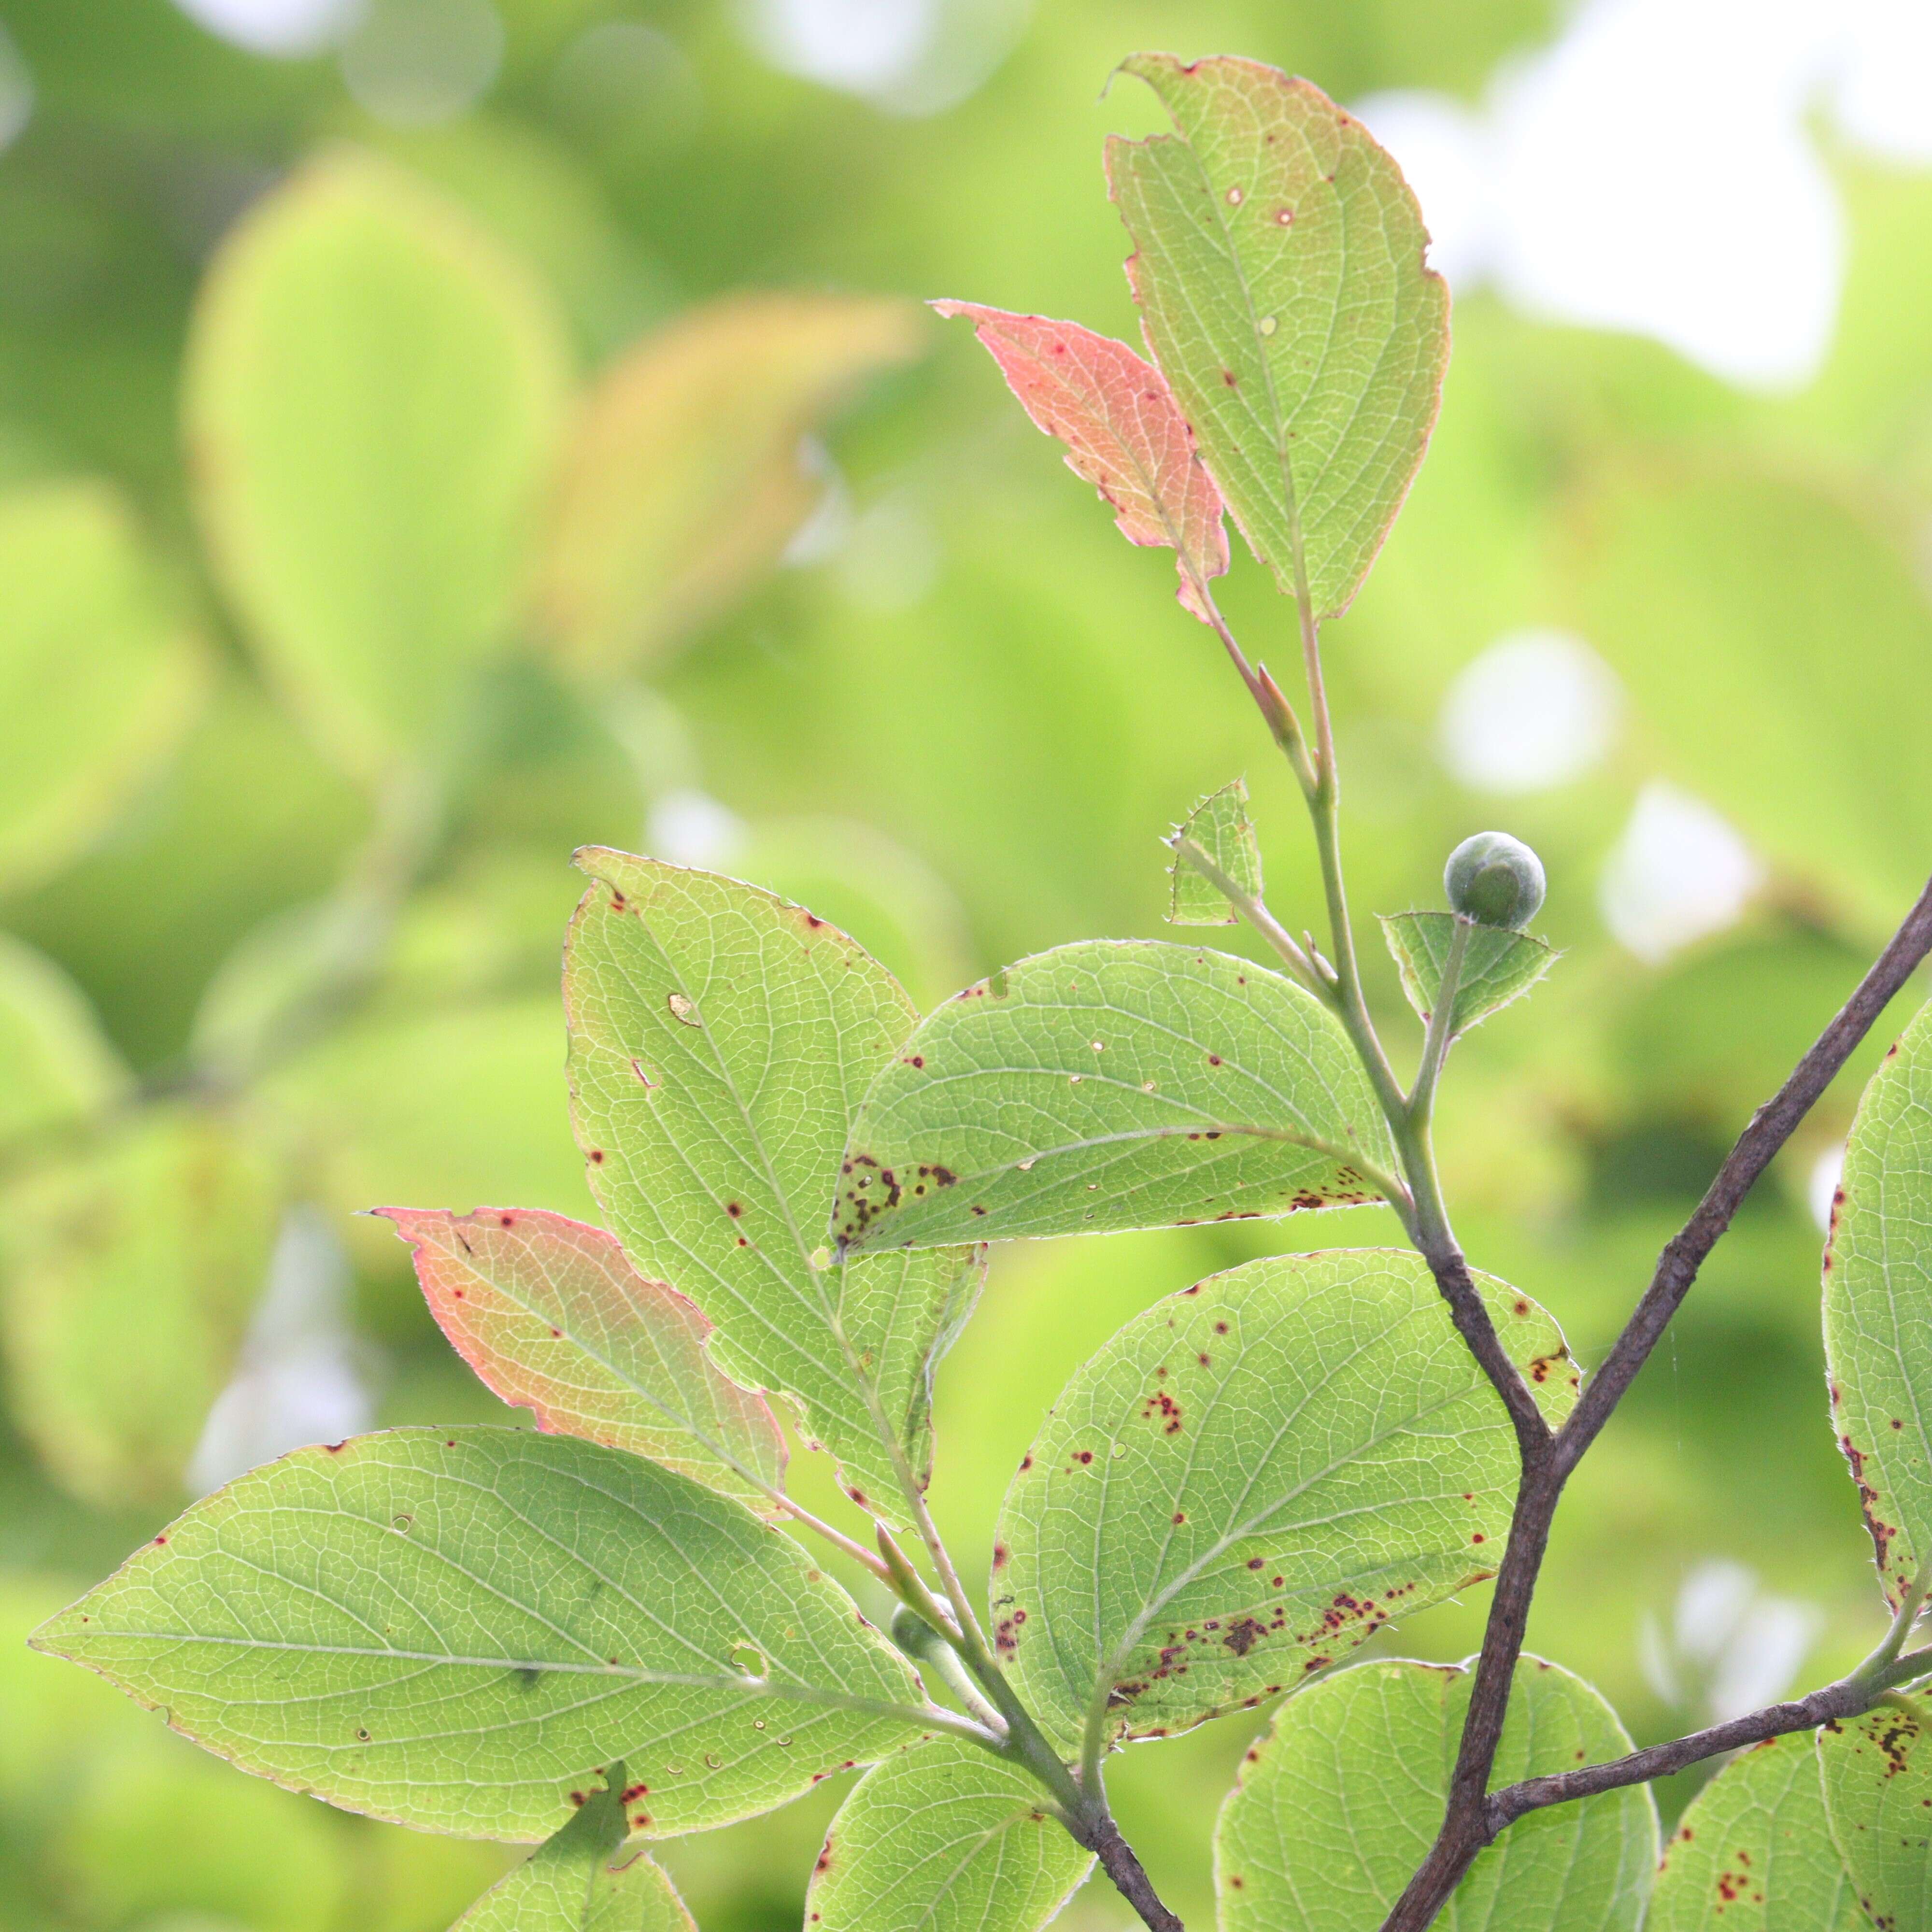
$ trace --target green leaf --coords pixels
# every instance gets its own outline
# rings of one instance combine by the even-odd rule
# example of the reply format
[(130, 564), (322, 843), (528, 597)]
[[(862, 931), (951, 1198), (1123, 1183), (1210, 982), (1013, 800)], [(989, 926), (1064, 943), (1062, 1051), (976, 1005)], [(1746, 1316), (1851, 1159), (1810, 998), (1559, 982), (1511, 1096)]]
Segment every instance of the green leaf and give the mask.
[(826, 1772), (892, 1750), (921, 1720), (917, 1679), (796, 1545), (728, 1499), (639, 1458), (570, 1438), (475, 1427), (398, 1430), (294, 1453), (199, 1502), (105, 1582), (35, 1633), (35, 1646), (86, 1664), (149, 1706), (164, 1707), (174, 1727), (244, 1768), (350, 1809), (454, 1835), (531, 1840), (549, 1835), (615, 1758), (628, 1761), (633, 1830), (664, 1835), (722, 1824), (786, 1802)]
[[(1274, 1694), (1334, 1663), (1383, 1626), (1492, 1574), (1503, 1552), (1517, 1474), (1514, 1434), (1502, 1404), (1458, 1336), (1426, 1264), (1407, 1252), (1366, 1250), (1270, 1257), (1208, 1279), (1130, 1322), (1066, 1385), (1008, 1492), (1000, 1516), (992, 1588), (997, 1642), (1030, 1703), (1057, 1737), (1162, 1736)], [(1578, 1380), (1559, 1331), (1546, 1312), (1499, 1281), (1476, 1276), (1508, 1353), (1532, 1381), (1552, 1424), (1568, 1412)]]
[(1169, 55), (1142, 54), (1122, 64), (1153, 88), (1174, 120), (1180, 135), (1108, 142), (1111, 192), (1136, 245), (1127, 267), (1150, 346), (1249, 544), (1291, 595), (1303, 568), (1316, 619), (1345, 610), (1370, 568), (1420, 464), (1437, 412), (1448, 350), (1447, 286), (1424, 262), (1426, 236), (1416, 200), (1389, 155), (1314, 86), (1252, 60), (1215, 57), (1186, 65)]
[[(1392, 1906), (1436, 1838), (1473, 1679), (1457, 1666), (1394, 1661), (1364, 1664), (1313, 1686), (1283, 1704), (1268, 1736), (1250, 1754), (1218, 1821), (1215, 1856), (1222, 1932), (1364, 1932)], [(1657, 1810), (1647, 1786), (1634, 1786), (1527, 1815), (1478, 1857), (1437, 1922), (1442, 1932), (1633, 1932), (1642, 1922), (1657, 1853)], [(1566, 1670), (1527, 1654), (1519, 1664), (1492, 1780), (1495, 1786), (1622, 1756), (1634, 1748), (1618, 1717), (1594, 1689)]]
[(1816, 1748), (1810, 1735), (1798, 1733), (1772, 1739), (1734, 1757), (1700, 1792), (1671, 1837), (1646, 1922), (1650, 1932), (1865, 1932), (1868, 1924), (1828, 1826)]
[[(438, 1009), (394, 1016), (374, 1012), (351, 1020), (266, 1076), (258, 1091), (280, 1113), (312, 1160), (314, 1180), (327, 1201), (346, 1216), (375, 1202), (415, 1198), (470, 1202), (520, 1198), (581, 1217), (592, 1210), (581, 1161), (568, 1132), (562, 1019), (554, 991), (540, 996), (470, 1002), (446, 998)], [(387, 1259), (394, 1254), (386, 1238), (370, 1244)]]
[[(1456, 1036), (1531, 989), (1559, 956), (1546, 943), (1526, 933), (1465, 920), (1467, 932), (1452, 1017), (1451, 1037)], [(1378, 916), (1386, 944), (1398, 967), (1405, 994), (1426, 1023), (1434, 1010), (1459, 914), (1430, 909)]]
[(1318, 1001), (1280, 976), (1232, 956), (1168, 943), (1090, 941), (1061, 947), (1022, 962), (956, 994), (922, 1022), (873, 1086), (854, 1125), (838, 1196), (835, 1232), (848, 1247), (1090, 1232), (1292, 1211), (1373, 1198), (1395, 1158), (1372, 1090), (1339, 1022)]
[(0, 494), (0, 890), (15, 891), (54, 873), (91, 843), (172, 754), (200, 711), (209, 682), (207, 655), (184, 620), (176, 596), (146, 549), (128, 505), (111, 485), (82, 482), (43, 484)]
[(1048, 1813), (1042, 1789), (1027, 1775), (964, 1742), (938, 1738), (876, 1766), (856, 1786), (832, 1821), (807, 1892), (806, 1923), (819, 1932), (1036, 1932), (1054, 1917), (1086, 1876), (1094, 1860)]
[(541, 1210), (480, 1209), (471, 1213), (381, 1208), (414, 1250), (417, 1274), (432, 1312), (460, 1355), (504, 1402), (531, 1407), (541, 1427), (644, 1455), (764, 1511), (783, 1486), (786, 1450), (776, 1421), (763, 1398), (741, 1390), (716, 1370), (704, 1344), (709, 1326), (692, 1304), (665, 1285), (639, 1275), (613, 1237), (581, 1222)]
[(1914, 1018), (1866, 1089), (1850, 1133), (1824, 1260), (1824, 1328), (1834, 1424), (1858, 1490), (1886, 1599), (1896, 1610), (1932, 1550), (1932, 1006)]
[(899, 301), (830, 294), (772, 292), (736, 296), (691, 311), (617, 361), (592, 390), (568, 455), (541, 573), (538, 618), (562, 659), (579, 670), (606, 677), (638, 669), (718, 614), (770, 567), (816, 503), (824, 485), (800, 465), (800, 440), (869, 377), (921, 353), (924, 334), (916, 310)]
[[(1800, 875), (1826, 904), (1859, 920), (1868, 949), (1882, 939), (1925, 881), (1914, 721), (1932, 713), (1932, 616), (1912, 546), (1898, 536), (1883, 493), (1813, 470), (1768, 465), (1741, 451), (1690, 459), (1644, 456), (1597, 465), (1600, 481), (1564, 524), (1576, 538), (1568, 562), (1574, 621), (1625, 682), (1639, 729), (1663, 773), (1725, 814), (1768, 860)], [(1857, 640), (1857, 675), (1844, 674), (1846, 639)]]
[(76, 1496), (104, 1508), (174, 1502), (209, 1408), (230, 1376), (250, 1312), (262, 1288), (280, 1206), (280, 1176), (261, 1153), (226, 1122), (200, 1112), (169, 1108), (136, 1116), (80, 1152), (32, 1171), (0, 1197), (0, 1288), (16, 1421), (54, 1478)]
[(454, 208), (401, 169), (343, 148), (313, 164), (257, 205), (224, 244), (202, 294), (190, 342), (184, 409), (200, 512), (222, 578), (267, 668), (338, 761), (371, 776), (447, 728), (464, 674), (507, 644), (533, 548), (535, 520), (550, 475), (570, 379), (562, 325), (529, 273)]
[(891, 976), (845, 935), (800, 908), (733, 880), (592, 848), (578, 861), (596, 880), (573, 920), (564, 971), (574, 1123), (604, 1216), (638, 1268), (688, 1295), (714, 1326), (708, 1346), (718, 1366), (741, 1385), (782, 1392), (802, 1404), (808, 1434), (838, 1460), (848, 1492), (890, 1522), (904, 1521), (890, 1437), (922, 1484), (930, 1464), (930, 1375), (976, 1298), (984, 1258), (972, 1248), (838, 1264), (825, 1233), (842, 1149), (865, 1088), (913, 1029), (914, 1012)]
[(1117, 525), (1131, 543), (1175, 550), (1182, 605), (1204, 622), (1211, 622), (1204, 593), (1208, 580), (1226, 573), (1229, 561), (1220, 491), (1195, 453), (1192, 436), (1161, 373), (1124, 344), (1075, 324), (952, 301), (931, 304), (943, 316), (967, 316), (1035, 425), (1067, 446), (1067, 465), (1115, 509)]
[(86, 1121), (127, 1094), (132, 1083), (129, 1071), (104, 1035), (88, 999), (53, 961), (0, 933), (0, 1160), (28, 1136)]
[(1932, 1719), (1920, 1702), (1892, 1694), (1862, 1717), (1821, 1729), (1816, 1739), (1825, 1803), (1832, 1835), (1863, 1911), (1884, 1932), (1926, 1932), (1932, 1925)]
[(645, 1852), (625, 1846), (630, 1828), (624, 1804), (631, 1794), (626, 1766), (620, 1761), (607, 1768), (604, 1789), (590, 1795), (573, 1816), (526, 1862), (508, 1874), (464, 1913), (451, 1932), (697, 1932), (694, 1922), (668, 1876)]
[[(1262, 891), (1262, 864), (1255, 830), (1248, 813), (1248, 794), (1244, 779), (1238, 779), (1198, 802), (1176, 830), (1175, 837), (1190, 838), (1222, 872), (1251, 897), (1259, 898)], [(1177, 856), (1171, 870), (1172, 894), (1169, 922), (1195, 926), (1236, 924), (1237, 914), (1217, 887), (1181, 856)]]

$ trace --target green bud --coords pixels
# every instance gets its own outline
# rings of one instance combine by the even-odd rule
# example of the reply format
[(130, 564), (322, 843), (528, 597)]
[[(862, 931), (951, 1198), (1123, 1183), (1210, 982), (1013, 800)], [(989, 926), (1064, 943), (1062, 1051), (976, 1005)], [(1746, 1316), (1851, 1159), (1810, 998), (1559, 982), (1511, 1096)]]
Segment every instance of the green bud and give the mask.
[(1483, 925), (1521, 930), (1536, 914), (1545, 897), (1546, 882), (1543, 864), (1529, 847), (1508, 834), (1484, 831), (1463, 841), (1450, 854), (1444, 871), (1444, 887), (1451, 908)]
[(947, 1648), (944, 1641), (924, 1618), (908, 1605), (902, 1603), (895, 1609), (889, 1631), (893, 1643), (914, 1661), (934, 1660)]

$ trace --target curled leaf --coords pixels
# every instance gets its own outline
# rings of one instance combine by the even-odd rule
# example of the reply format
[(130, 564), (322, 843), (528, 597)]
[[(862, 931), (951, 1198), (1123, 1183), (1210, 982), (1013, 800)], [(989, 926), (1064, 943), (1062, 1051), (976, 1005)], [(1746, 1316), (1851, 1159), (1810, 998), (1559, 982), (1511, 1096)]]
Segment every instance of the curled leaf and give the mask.
[[(1238, 886), (1252, 897), (1259, 897), (1262, 889), (1261, 859), (1254, 827), (1248, 814), (1248, 794), (1244, 780), (1238, 779), (1198, 802), (1177, 829), (1175, 837), (1190, 839)], [(1236, 924), (1237, 914), (1217, 886), (1179, 854), (1171, 868), (1172, 894), (1168, 922), (1194, 926)]]
[(1180, 581), (1178, 598), (1192, 614), (1208, 622), (1206, 583), (1226, 572), (1229, 560), (1220, 492), (1195, 453), (1193, 436), (1162, 373), (1126, 345), (1076, 324), (947, 299), (931, 304), (942, 316), (968, 316), (1034, 424), (1067, 446), (1067, 466), (1094, 485), (1115, 511), (1118, 526), (1131, 543), (1174, 548)]

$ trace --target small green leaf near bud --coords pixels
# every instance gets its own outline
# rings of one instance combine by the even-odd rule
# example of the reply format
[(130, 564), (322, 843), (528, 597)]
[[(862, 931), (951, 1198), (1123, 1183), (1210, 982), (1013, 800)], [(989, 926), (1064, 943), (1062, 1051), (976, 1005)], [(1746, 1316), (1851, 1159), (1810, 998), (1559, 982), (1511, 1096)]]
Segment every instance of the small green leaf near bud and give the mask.
[(1546, 884), (1543, 864), (1529, 847), (1504, 832), (1484, 832), (1465, 840), (1450, 854), (1444, 875), (1445, 891), (1452, 909), (1484, 925), (1520, 930), (1538, 911), (1545, 897)]

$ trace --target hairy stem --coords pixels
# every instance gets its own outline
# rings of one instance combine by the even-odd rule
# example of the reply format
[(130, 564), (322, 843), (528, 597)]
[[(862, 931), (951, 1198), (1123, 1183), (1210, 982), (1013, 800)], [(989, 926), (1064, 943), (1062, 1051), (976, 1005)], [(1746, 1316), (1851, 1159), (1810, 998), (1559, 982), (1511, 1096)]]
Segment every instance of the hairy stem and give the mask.
[[(1544, 1456), (1526, 1454), (1508, 1545), (1498, 1576), (1442, 1827), (1432, 1850), (1384, 1922), (1382, 1932), (1421, 1932), (1432, 1922), (1474, 1858), (1508, 1820), (1494, 1812), (1487, 1785), (1552, 1518), (1564, 1484), (1649, 1356), (1748, 1191), (1932, 947), (1932, 883), (1929, 883), (1876, 962), (1774, 1097), (1756, 1111), (1684, 1227), (1664, 1249), (1651, 1282), (1619, 1337)], [(1737, 1726), (1766, 1722), (1774, 1727), (1705, 1745), (1710, 1732), (1634, 1755), (1652, 1767), (1622, 1781), (1655, 1776), (1743, 1742), (1825, 1721), (1838, 1711), (1780, 1722), (1778, 1712), (1808, 1709), (1810, 1700), (1736, 1720)], [(1588, 1793), (1564, 1788), (1562, 1779), (1587, 1778), (1594, 1768), (1529, 1784), (1557, 1792), (1541, 1803)], [(1849, 1680), (1852, 1688), (1832, 1687), (1816, 1696), (1870, 1700), (1864, 1684)], [(1736, 1726), (1717, 1727), (1728, 1738)]]

